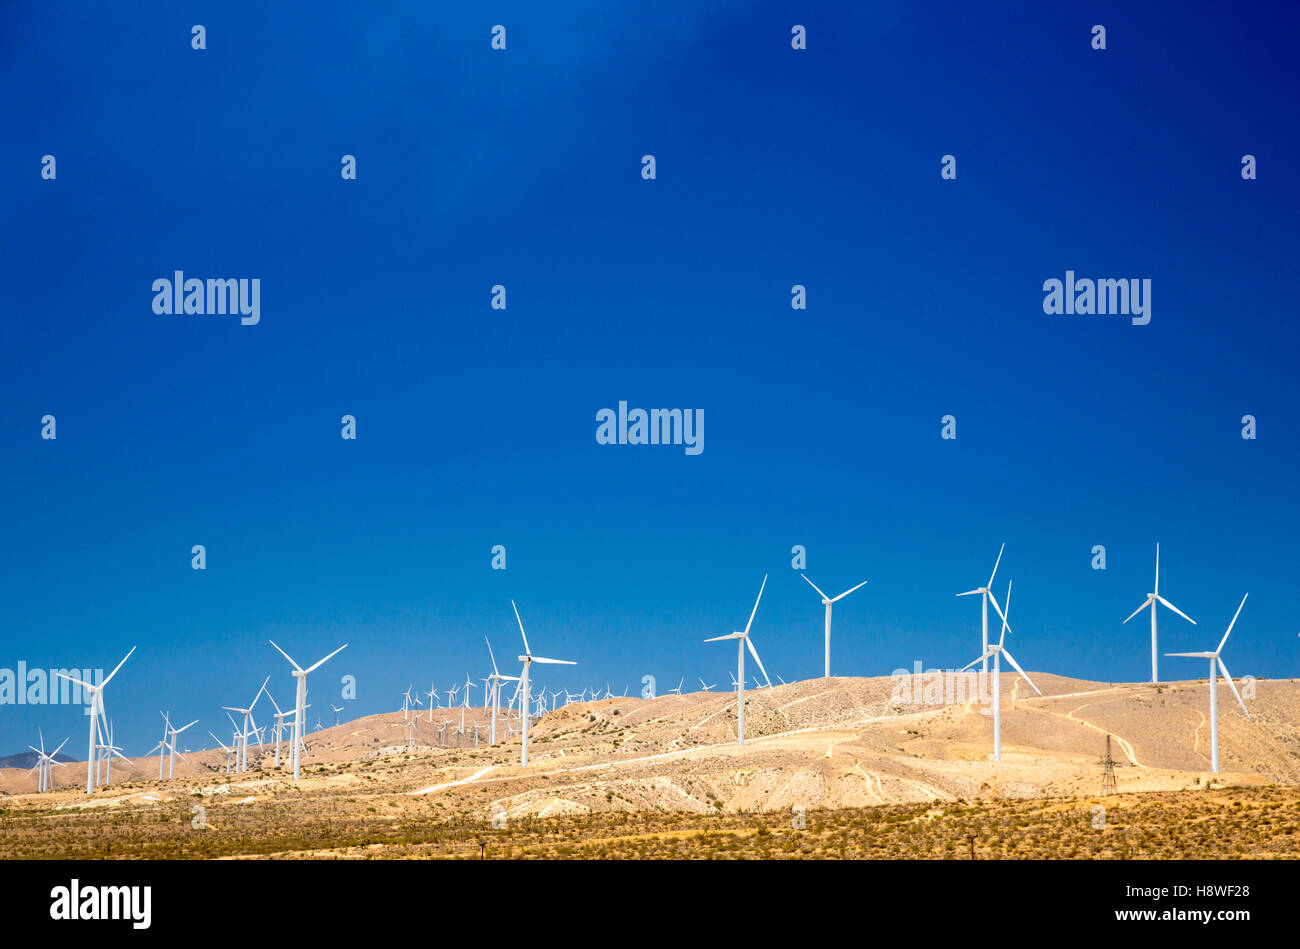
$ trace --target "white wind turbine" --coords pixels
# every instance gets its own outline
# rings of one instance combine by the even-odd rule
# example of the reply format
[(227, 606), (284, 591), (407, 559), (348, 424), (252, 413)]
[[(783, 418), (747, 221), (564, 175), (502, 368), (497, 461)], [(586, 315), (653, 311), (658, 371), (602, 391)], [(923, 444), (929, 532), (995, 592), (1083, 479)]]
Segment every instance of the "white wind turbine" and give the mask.
[[(247, 752), (249, 728), (251, 722), (255, 736), (257, 732), (256, 724), (252, 717), (252, 711), (269, 681), (269, 675), (263, 682), (250, 706), (246, 708), (230, 707), (223, 706), (223, 711), (243, 713), (243, 723), (241, 735), (239, 760), (237, 764), (237, 771), (242, 772), (247, 771)], [(259, 748), (261, 743), (259, 734), (258, 739)]]
[(743, 632), (738, 632), (705, 640), (707, 642), (720, 641), (734, 639), (738, 641), (738, 672), (735, 680), (737, 684), (736, 689), (738, 701), (738, 745), (744, 745), (744, 664), (745, 648), (748, 647), (765, 678), (768, 678), (757, 652), (749, 636), (751, 626), (764, 590), (767, 576), (765, 576), (748, 622)]
[(577, 664), (573, 661), (559, 660), (533, 656), (530, 650), (519, 613), (513, 599), (511, 601), (524, 643), (524, 654), (517, 658), (523, 664), (520, 679), (521, 699), (520, 706), (522, 721), (522, 736), (521, 765), (526, 766), (528, 762), (529, 698), (529, 676), (531, 664), (535, 662), (546, 664)]
[(464, 689), (463, 706), (466, 710), (470, 708), (470, 690), (477, 687), (470, 678), (468, 673), (463, 687)]
[(491, 717), (489, 740), (491, 745), (497, 745), (497, 719), (500, 713), (499, 699), (501, 682), (512, 681), (518, 682), (520, 678), (502, 675), (499, 671), (488, 639), (485, 635), (485, 642), (489, 650), (493, 671), (489, 678), (491, 685), (492, 719)]
[(296, 701), (294, 727), (293, 763), (294, 781), (299, 779), (302, 743), (302, 725), (306, 702), (306, 676), (318, 668), (348, 645), (344, 644), (308, 668), (304, 670), (286, 653), (272, 641), (267, 641), (290, 662), (293, 667), (292, 675), (297, 679)]
[[(964, 671), (982, 660), (986, 663), (989, 658), (993, 658), (993, 682), (994, 760), (1001, 761), (1000, 679), (1000, 658), (1004, 656), (1020, 676), (1041, 696), (1041, 691), (1037, 688), (1004, 645), (1005, 635), (1010, 630), (1005, 612), (998, 610), (1003, 620), (1001, 633), (998, 643), (988, 648), (984, 653), (961, 670)], [(1011, 589), (1010, 581), (1008, 587), (1006, 612), (1009, 614)]]
[(209, 734), (216, 740), (218, 744), (227, 754), (226, 772), (228, 775), (231, 771), (231, 759), (234, 749), (225, 745), (215, 734), (209, 731)]
[[(103, 785), (111, 784), (111, 760), (114, 755), (126, 761), (126, 757), (122, 753), (122, 748), (114, 744), (113, 737), (113, 728), (111, 720), (105, 725), (101, 713), (101, 735), (100, 752), (103, 760), (104, 772)], [(106, 733), (108, 743), (104, 743), (103, 739)]]
[(868, 582), (865, 580), (855, 586), (832, 598), (827, 595), (810, 580), (806, 574), (800, 574), (821, 597), (821, 601), (825, 607), (825, 656), (824, 677), (830, 677), (830, 651), (832, 608), (832, 604), (852, 593)]
[(275, 743), (275, 754), (274, 765), (276, 769), (280, 769), (281, 757), (281, 744), (283, 740), (284, 719), (289, 716), (295, 715), (295, 711), (284, 712), (278, 706), (269, 690), (267, 695), (275, 710), (275, 724), (272, 729), (272, 733)]
[(159, 751), (160, 762), (159, 765), (159, 781), (163, 780), (164, 776), (168, 729), (169, 723), (168, 713), (160, 710), (160, 714), (164, 719), (164, 730), (160, 741), (148, 754), (152, 754), (155, 750)]
[(94, 793), (94, 784), (96, 760), (96, 743), (99, 713), (102, 706), (102, 692), (128, 659), (136, 647), (132, 648), (114, 670), (97, 686), (60, 672), (55, 675), (75, 683), (91, 693), (91, 702), (89, 732), (89, 747), (87, 763), (87, 794)]
[(1210, 666), (1209, 682), (1211, 757), (1212, 772), (1217, 773), (1219, 769), (1218, 748), (1218, 719), (1217, 676), (1220, 669), (1243, 711), (1249, 720), (1250, 716), (1226, 666), (1221, 658), (1222, 651), (1248, 596), (1248, 592), (1243, 598), (1217, 649), (1211, 652), (1170, 653), (1166, 656), (1208, 659)]
[(404, 720), (409, 720), (409, 711), (411, 703), (411, 692), (413, 687), (413, 683), (402, 693), (403, 697), (403, 703), (402, 710), (404, 713)]
[[(1003, 612), (996, 600), (991, 588), (1002, 555), (1005, 549), (1005, 542), (1000, 549), (998, 557), (987, 584), (977, 589), (957, 594), (956, 596), (982, 595), (982, 656), (987, 656), (989, 652), (988, 637), (988, 605), (990, 601), (1001, 618), (1005, 619)], [(982, 661), (981, 672), (987, 672), (988, 667), (987, 658)]]
[(438, 692), (431, 681), (431, 688), (429, 692), (424, 693), (430, 700), (428, 707), (429, 717), (429, 722), (433, 723), (433, 712), (437, 705)]
[(331, 705), (330, 707), (334, 714), (334, 726), (337, 726), (339, 723), (338, 715), (344, 710), (342, 707), (335, 707)]
[[(195, 720), (190, 723), (180, 728), (175, 728), (168, 723), (170, 754), (170, 758), (168, 768), (168, 778), (174, 778), (174, 767), (175, 759), (178, 753), (176, 745), (176, 737), (182, 732), (198, 722)], [(184, 759), (184, 754), (180, 756)]]
[(52, 780), (51, 765), (61, 766), (65, 763), (56, 760), (56, 756), (69, 739), (65, 738), (53, 752), (47, 754), (44, 750), (43, 731), (38, 729), (41, 748), (39, 749), (29, 745), (30, 749), (38, 754), (37, 764), (28, 772), (28, 776), (34, 771), (38, 771), (38, 792), (44, 792), (52, 789)]
[(703, 692), (708, 692), (715, 688), (717, 684), (709, 684), (705, 683), (701, 677), (699, 680), (701, 684)]
[(1196, 626), (1196, 622), (1158, 593), (1159, 585), (1159, 543), (1156, 547), (1156, 561), (1154, 591), (1148, 594), (1145, 602), (1134, 611), (1124, 622), (1125, 624), (1143, 610), (1150, 607), (1151, 643), (1152, 683), (1158, 683), (1157, 668), (1157, 635), (1156, 604), (1161, 603)]
[(684, 683), (684, 675), (679, 681), (679, 683), (677, 687), (667, 690), (666, 694), (675, 694), (680, 696), (682, 687)]

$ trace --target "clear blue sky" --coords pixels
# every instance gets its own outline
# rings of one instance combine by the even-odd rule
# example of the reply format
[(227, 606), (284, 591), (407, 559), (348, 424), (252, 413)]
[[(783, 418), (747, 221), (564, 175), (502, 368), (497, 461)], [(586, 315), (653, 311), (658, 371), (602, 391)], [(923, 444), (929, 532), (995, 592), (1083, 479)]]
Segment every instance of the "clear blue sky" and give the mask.
[[(1297, 6), (1079, 4), (654, 3), (326, 4), (285, 15), (260, 3), (104, 5), (11, 3), (0, 8), (0, 266), (2, 273), (0, 665), (111, 667), (133, 643), (140, 647), (107, 696), (121, 744), (137, 755), (157, 740), (159, 707), (221, 733), (221, 704), (244, 704), (267, 673), (282, 705), (293, 685), (268, 636), (306, 663), (348, 640), (350, 647), (311, 679), (313, 701), (325, 706), (345, 673), (359, 681), (349, 717), (397, 707), (401, 689), (486, 674), (485, 633), (511, 666), (520, 646), (508, 599), (518, 600), (536, 653), (580, 661), (575, 672), (541, 672), (544, 685), (638, 687), (642, 674), (726, 683), (735, 649), (701, 640), (742, 628), (764, 573), (772, 575), (752, 633), (771, 675), (792, 679), (821, 674), (822, 606), (789, 565), (793, 544), (807, 547), (809, 576), (832, 593), (871, 580), (836, 609), (832, 667), (840, 674), (883, 675), (900, 666), (961, 666), (978, 652), (978, 603), (952, 595), (983, 583), (1004, 540), (998, 587), (1013, 578), (1014, 653), (1026, 668), (1091, 679), (1143, 681), (1150, 674), (1146, 622), (1121, 623), (1151, 587), (1155, 541), (1162, 542), (1162, 591), (1201, 625), (1163, 614), (1161, 651), (1213, 648), (1244, 591), (1252, 593), (1224, 657), (1236, 675), (1293, 676), (1300, 667), (1296, 476)], [(199, 277), (260, 277), (262, 322), (153, 314), (151, 282), (178, 269)], [(1152, 321), (1044, 315), (1042, 282), (1070, 268), (1082, 276), (1151, 278)], [(706, 450), (597, 445), (594, 413), (618, 404), (704, 409)], [(0, 753), (21, 750), (37, 732), (85, 741), (79, 709), (0, 706)], [(1161, 677), (1202, 674), (1199, 664), (1165, 658)], [(958, 180), (940, 180), (940, 155), (957, 156)], [(808, 51), (790, 50), (793, 23), (808, 27)], [(939, 439), (941, 415), (958, 417), (957, 441)], [(1259, 180), (1240, 179), (1244, 153), (1258, 156)], [(190, 570), (191, 545), (206, 545), (208, 570)], [(357, 156), (358, 180), (340, 179), (341, 155)], [(508, 287), (507, 311), (488, 308), (495, 283)], [(41, 155), (56, 155), (58, 179), (40, 180)], [(490, 570), (492, 545), (507, 546), (508, 570)], [(190, 50), (192, 24), (206, 25), (207, 51)], [(808, 286), (808, 310), (789, 307), (794, 283)], [(657, 156), (657, 181), (640, 179), (642, 154)], [(488, 47), (495, 23), (508, 27), (506, 52)], [(1089, 48), (1092, 24), (1107, 26), (1107, 50)], [(43, 414), (57, 416), (57, 441), (39, 438)], [(357, 416), (358, 440), (339, 438), (344, 413)], [(1108, 570), (1090, 569), (1092, 545), (1107, 546)], [(1258, 417), (1258, 440), (1239, 437), (1246, 413)]]

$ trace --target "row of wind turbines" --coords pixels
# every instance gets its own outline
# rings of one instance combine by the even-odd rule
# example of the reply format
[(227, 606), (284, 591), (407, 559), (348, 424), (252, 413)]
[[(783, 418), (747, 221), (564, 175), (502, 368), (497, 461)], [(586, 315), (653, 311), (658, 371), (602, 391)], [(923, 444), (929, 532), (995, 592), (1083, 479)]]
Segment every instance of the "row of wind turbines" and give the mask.
[[(275, 743), (275, 768), (281, 766), (281, 746), (287, 728), (289, 756), (295, 782), (300, 776), (307, 692), (306, 677), (347, 647), (346, 643), (305, 669), (274, 642), (269, 644), (289, 662), (296, 685), (294, 707), (286, 713), (267, 691), (269, 675), (247, 707), (223, 706), (225, 713), (242, 715), (242, 723), (230, 718), (233, 729), (230, 747), (208, 731), (227, 754), (227, 771), (247, 771), (250, 737), (261, 747), (265, 729), (258, 728), (252, 713), (264, 692), (275, 709), (275, 725), (270, 729)], [(546, 689), (535, 700), (531, 694), (532, 665), (577, 665), (574, 661), (532, 655), (518, 607), (511, 602), (523, 644), (518, 677), (501, 673), (485, 636), (493, 673), (484, 678), (484, 708), (490, 708), (489, 742), (497, 745), (503, 684), (514, 682), (517, 686), (507, 702), (505, 723), (511, 737), (518, 722), (521, 739), (520, 764), (527, 766), (530, 719), (546, 714)], [(998, 601), (992, 587), (1006, 546), (1002, 545), (987, 583), (955, 595), (981, 597), (981, 653), (958, 672), (980, 665), (980, 675), (988, 675), (990, 659), (993, 666), (993, 760), (1001, 762), (1001, 662), (1003, 657), (1037, 694), (1042, 694), (1006, 646), (1012, 584), (1008, 582), (1005, 609)], [(111, 778), (111, 757), (125, 758), (112, 739), (112, 725), (104, 710), (104, 690), (135, 651), (134, 645), (113, 671), (97, 685), (60, 672), (60, 676), (78, 685), (91, 696), (87, 767), (87, 794)], [(1250, 716), (1221, 655), (1249, 594), (1245, 595), (1215, 651), (1170, 653), (1166, 656), (1209, 660), (1211, 771), (1219, 771), (1217, 678), (1220, 670), (1245, 714)], [(731, 681), (737, 697), (737, 745), (745, 745), (745, 657), (748, 650), (769, 688), (772, 684), (750, 634), (768, 579), (765, 575), (744, 630), (703, 640), (707, 642), (737, 641), (737, 671)], [(1124, 623), (1129, 622), (1145, 609), (1150, 609), (1152, 683), (1158, 683), (1157, 609), (1160, 604), (1195, 625), (1194, 620), (1159, 593), (1159, 547), (1157, 543), (1154, 589)], [(175, 758), (185, 756), (177, 748), (178, 736), (197, 723), (197, 719), (177, 729), (164, 711), (164, 735), (149, 753), (159, 752), (159, 776), (162, 780), (165, 760), (169, 777), (174, 775)], [(832, 598), (801, 572), (824, 606), (824, 675), (829, 678), (832, 606), (866, 584), (865, 580)], [(39, 749), (29, 746), (37, 755), (38, 789), (44, 791), (51, 788), (51, 767), (63, 765), (54, 759), (67, 740), (52, 752), (45, 752), (42, 731)], [(460, 734), (464, 736), (470, 689), (479, 687), (467, 675), (465, 683), (448, 689), (448, 709), (458, 694), (463, 694)], [(411, 708), (422, 704), (410, 685), (403, 695), (402, 709), (409, 723)], [(989, 605), (1002, 621), (997, 643), (989, 642)], [(438, 691), (430, 686), (429, 722), (437, 705)], [(587, 689), (578, 694), (564, 692), (566, 703), (585, 700)], [(684, 679), (666, 694), (681, 694)], [(551, 708), (556, 708), (560, 692), (552, 691)], [(337, 724), (342, 707), (330, 706)], [(705, 693), (716, 687), (699, 679)], [(412, 727), (408, 747), (413, 747), (415, 733)], [(599, 690), (592, 688), (591, 699), (600, 698)], [(614, 697), (606, 684), (604, 698)], [(452, 724), (447, 718), (440, 735)]]
[[(979, 663), (981, 674), (987, 676), (991, 659), (993, 666), (992, 688), (993, 760), (1001, 762), (1001, 661), (1004, 657), (1014, 670), (1038, 695), (1042, 694), (1005, 645), (1006, 635), (1011, 631), (1008, 618), (1012, 584), (1008, 582), (1005, 609), (999, 604), (993, 591), (993, 585), (1005, 548), (1005, 542), (1001, 547), (988, 581), (979, 588), (958, 593), (958, 597), (981, 596), (981, 651), (977, 657), (957, 672), (964, 672)], [(1220, 670), (1248, 720), (1250, 716), (1221, 655), (1247, 597), (1247, 593), (1242, 599), (1217, 648), (1211, 652), (1183, 652), (1165, 654), (1171, 656), (1209, 660), (1209, 687), (1211, 752), (1211, 772), (1219, 772), (1217, 676)], [(765, 575), (745, 630), (705, 640), (705, 642), (737, 640), (737, 673), (733, 679), (737, 694), (737, 745), (744, 745), (745, 710), (744, 689), (746, 648), (750, 652), (763, 674), (767, 676), (751, 637), (751, 628), (768, 579)], [(1152, 683), (1158, 683), (1157, 604), (1163, 605), (1195, 625), (1194, 621), (1159, 593), (1159, 544), (1157, 544), (1154, 588), (1142, 604), (1123, 623), (1130, 621), (1144, 609), (1150, 609), (1151, 637)], [(820, 596), (825, 607), (825, 676), (830, 677), (831, 605), (863, 586), (867, 580), (834, 597), (828, 596), (805, 575), (801, 574)], [(989, 608), (990, 603), (1001, 620), (1001, 630), (996, 644), (989, 643)]]

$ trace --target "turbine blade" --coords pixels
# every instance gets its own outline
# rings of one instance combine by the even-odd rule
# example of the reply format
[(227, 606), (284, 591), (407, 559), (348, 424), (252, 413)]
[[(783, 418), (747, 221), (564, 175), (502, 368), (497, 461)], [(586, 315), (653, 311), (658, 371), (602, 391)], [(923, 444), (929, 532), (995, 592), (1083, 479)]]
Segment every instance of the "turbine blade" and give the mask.
[(1162, 604), (1195, 625), (1195, 621), (1191, 619), (1191, 617), (1184, 613), (1162, 596), (1156, 595), (1156, 599)]
[(744, 641), (755, 661), (762, 672), (767, 683), (770, 687), (770, 678), (766, 672), (758, 653), (753, 643), (752, 639), (746, 636)]
[(753, 620), (764, 590), (767, 577), (767, 575), (765, 575), (757, 598), (749, 619), (746, 625), (744, 632), (747, 637)]
[(1008, 651), (1002, 649), (1002, 654), (1028, 684), (1040, 695), (1043, 694), (1027, 675)]
[(813, 588), (823, 599), (828, 599), (830, 598), (808, 578), (806, 574), (800, 573), (800, 574)]
[(1238, 702), (1247, 718), (1251, 718), (1249, 713), (1244, 704), (1244, 702), (1234, 684), (1230, 673), (1221, 658), (1216, 657), (1219, 667)]
[(261, 695), (262, 695), (269, 680), (270, 676), (267, 676), (261, 686), (253, 701), (249, 707), (250, 711), (255, 706)]
[(94, 691), (97, 687), (93, 686), (89, 683), (85, 682), (80, 679), (65, 674), (61, 672), (56, 672), (56, 676), (78, 684), (84, 688)]
[(289, 661), (296, 671), (303, 672), (302, 668), (286, 653), (278, 645), (273, 642), (275, 641), (268, 640), (269, 643)]
[(100, 683), (99, 688), (102, 690), (117, 673), (131, 656), (135, 650), (136, 646), (132, 646), (131, 650), (126, 655), (110, 674)]
[(526, 634), (516, 605), (512, 598), (511, 603), (515, 613), (518, 625), (519, 626), (525, 647), (525, 654), (530, 656), (530, 650), (527, 641)]
[[(1002, 628), (999, 640), (1000, 648), (1004, 643), (1006, 633), (1009, 631), (1009, 624), (1006, 614), (1001, 614), (1002, 618)], [(1008, 584), (1007, 603), (1006, 610), (1009, 614), (1010, 601), (1012, 585), (1012, 580)]]
[(531, 657), (532, 662), (547, 664), (568, 664), (573, 665), (577, 663), (574, 661), (562, 660), (538, 657)]
[(957, 597), (973, 595), (982, 594), (986, 591), (982, 588), (956, 594)]
[(304, 671), (305, 673), (309, 673), (315, 670), (321, 666), (331, 658), (346, 648), (348, 644), (346, 643), (326, 656)]
[(1216, 655), (1221, 652), (1231, 632), (1248, 596), (1248, 592), (1243, 598), (1233, 619), (1230, 623), (1218, 648), (1215, 652)]
[(1005, 549), (1005, 543), (1003, 543), (1001, 547), (994, 567), (986, 587), (991, 588), (1002, 555)]
[(489, 650), (494, 674), (499, 674), (494, 655), (490, 645), (490, 642), (485, 635), (485, 642)]
[(1149, 596), (1145, 602), (1141, 605), (1122, 622), (1126, 623), (1140, 613), (1144, 609), (1152, 605), (1153, 601)]
[(1159, 544), (1157, 541), (1156, 550), (1156, 566), (1155, 570), (1154, 593), (1158, 595), (1159, 569)]
[(1166, 653), (1165, 655), (1169, 657), (1209, 658), (1214, 658), (1218, 654), (1210, 652), (1185, 652), (1181, 653)]
[(994, 655), (994, 651), (990, 650), (957, 671), (964, 671), (970, 668), (976, 664), (986, 659), (990, 658)]
[(1006, 623), (1006, 614), (998, 603), (991, 589), (990, 589), (987, 594), (999, 617)]
[(704, 642), (710, 642), (743, 638), (744, 634), (739, 632), (733, 633), (704, 640)]
[(868, 582), (867, 579), (855, 586), (845, 591), (832, 599), (832, 602), (838, 601), (855, 591)]

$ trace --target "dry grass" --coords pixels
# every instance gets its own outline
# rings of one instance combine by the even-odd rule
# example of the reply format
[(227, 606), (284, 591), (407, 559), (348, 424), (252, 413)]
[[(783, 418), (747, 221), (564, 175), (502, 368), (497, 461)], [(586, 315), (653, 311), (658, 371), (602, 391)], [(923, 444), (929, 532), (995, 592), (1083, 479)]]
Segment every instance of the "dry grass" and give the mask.
[[(0, 858), (230, 858), (235, 857), (472, 858), (692, 859), (881, 858), (968, 859), (971, 833), (979, 859), (1238, 858), (1300, 858), (1300, 790), (1269, 787), (1122, 795), (1105, 798), (1057, 798), (890, 805), (805, 811), (803, 828), (795, 828), (795, 814), (770, 812), (697, 814), (605, 812), (578, 816), (515, 819), (502, 829), (449, 812), (435, 801), (384, 794), (335, 793), (306, 796), (288, 790), (253, 802), (205, 799), (206, 829), (191, 827), (193, 800), (52, 813), (45, 808), (17, 806), (0, 811)], [(1104, 826), (1097, 826), (1099, 806), (1106, 807)]]

